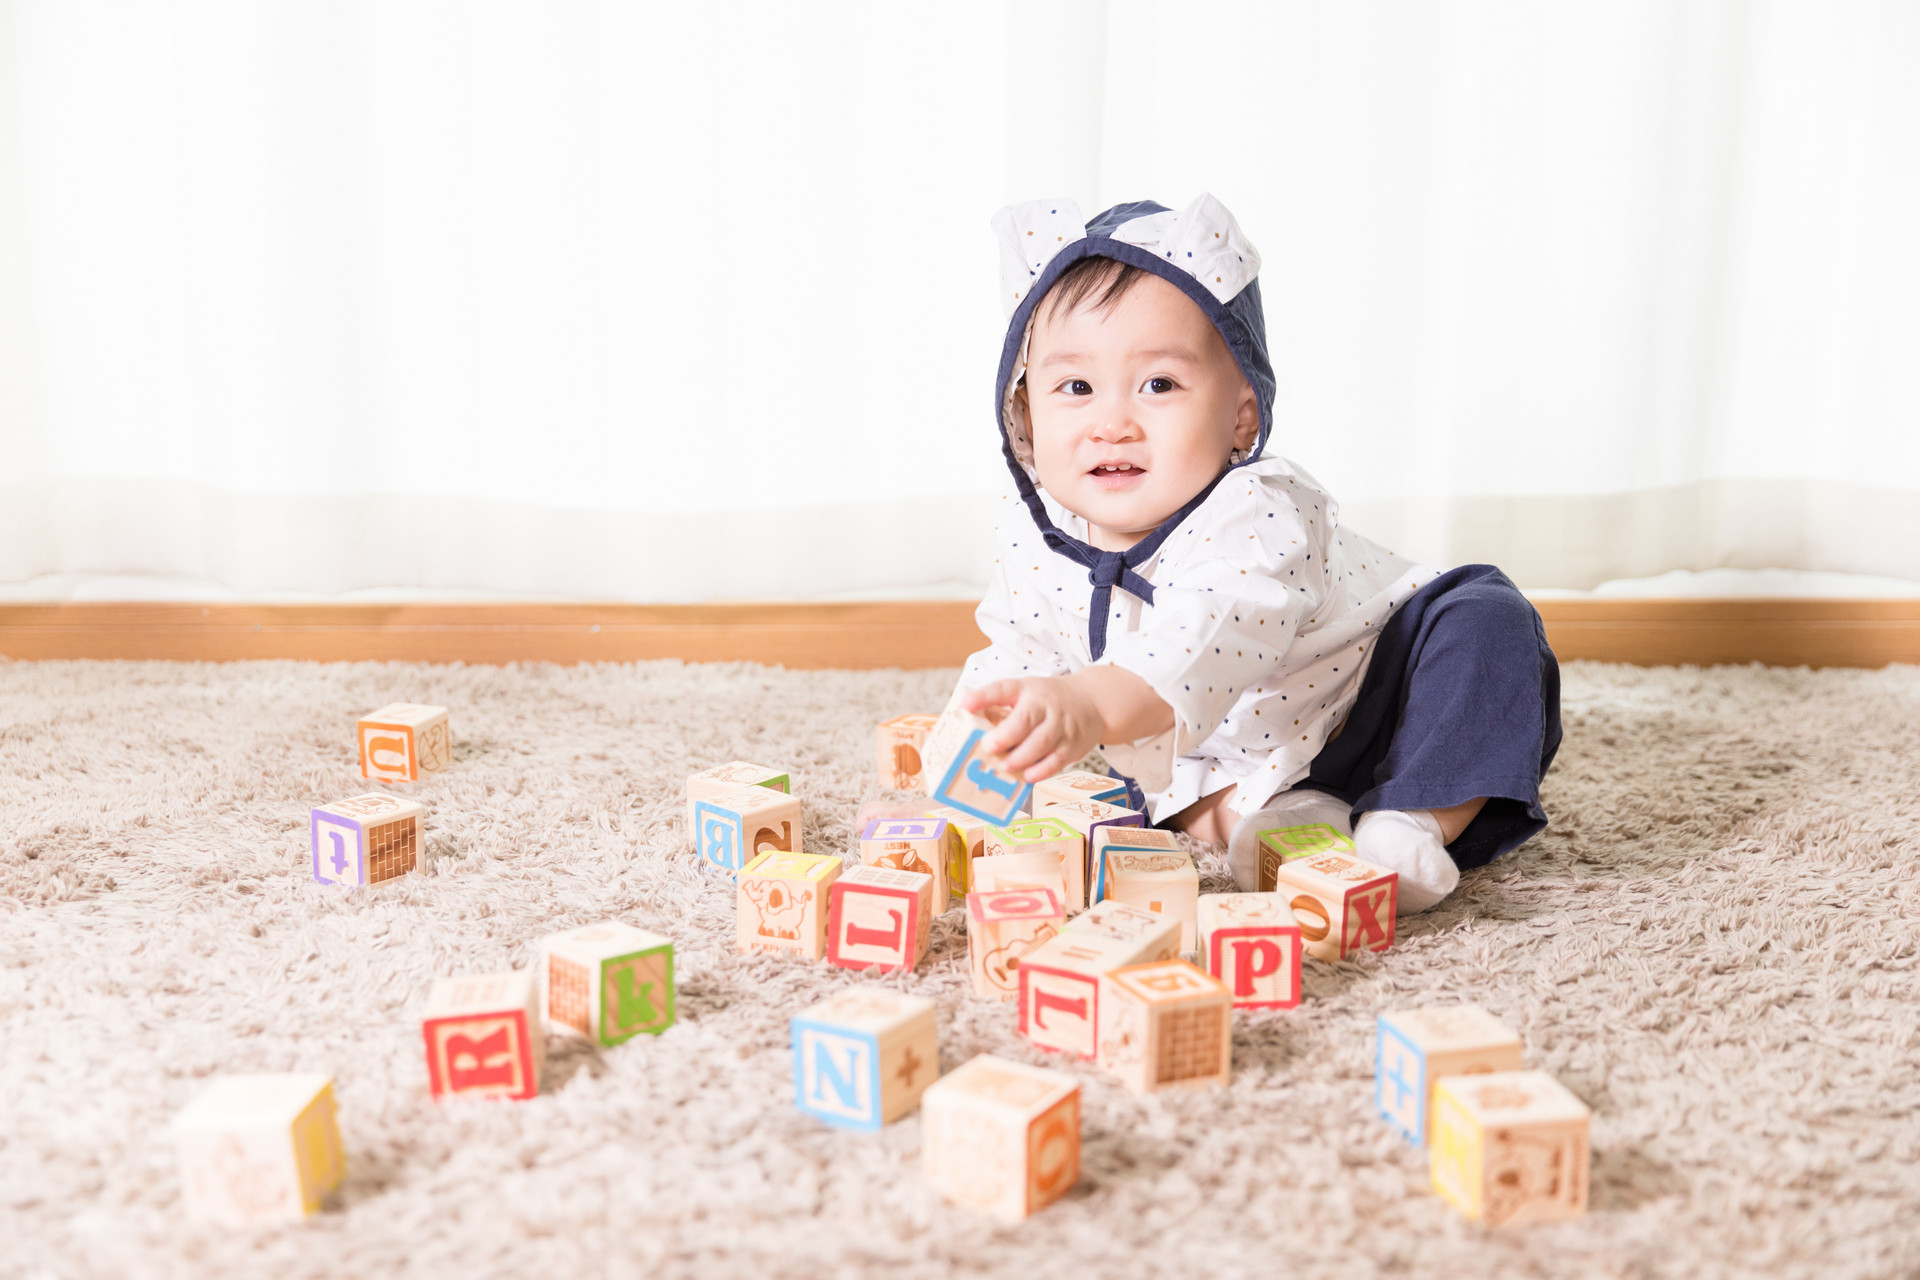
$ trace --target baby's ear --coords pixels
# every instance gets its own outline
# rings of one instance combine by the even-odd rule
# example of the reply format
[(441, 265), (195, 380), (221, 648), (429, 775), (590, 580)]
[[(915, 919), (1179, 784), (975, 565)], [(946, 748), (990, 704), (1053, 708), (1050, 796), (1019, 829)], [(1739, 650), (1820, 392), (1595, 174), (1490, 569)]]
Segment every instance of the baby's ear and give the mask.
[(1247, 384), (1238, 405), (1233, 438), (1234, 449), (1243, 452), (1252, 449), (1259, 437), (1260, 423), (1260, 410), (1258, 397)]

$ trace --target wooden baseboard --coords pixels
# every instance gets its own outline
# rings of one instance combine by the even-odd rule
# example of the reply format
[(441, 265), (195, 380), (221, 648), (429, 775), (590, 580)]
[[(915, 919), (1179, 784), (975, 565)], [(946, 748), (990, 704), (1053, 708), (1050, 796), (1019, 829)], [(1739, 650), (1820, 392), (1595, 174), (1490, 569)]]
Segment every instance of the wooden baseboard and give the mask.
[[(518, 661), (591, 662), (673, 658), (696, 662), (751, 661), (800, 668), (955, 667), (984, 643), (966, 601), (909, 601), (850, 604), (754, 603), (675, 606), (608, 604), (229, 605), (102, 603), (0, 606), (0, 654), (13, 659), (151, 659), (225, 661), (248, 659), (373, 660), (498, 664)], [(1539, 601), (1550, 642), (1560, 657), (1648, 665), (1743, 663), (1857, 667), (1920, 662), (1920, 600), (1605, 600)]]

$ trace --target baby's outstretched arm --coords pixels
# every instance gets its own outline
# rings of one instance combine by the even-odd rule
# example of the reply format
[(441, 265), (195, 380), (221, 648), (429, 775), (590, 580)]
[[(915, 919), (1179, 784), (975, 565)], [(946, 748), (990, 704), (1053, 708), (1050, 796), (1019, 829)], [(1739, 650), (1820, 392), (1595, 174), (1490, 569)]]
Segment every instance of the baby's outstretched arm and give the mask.
[(1174, 727), (1174, 712), (1142, 678), (1118, 666), (1102, 664), (1083, 668), (1068, 675), (995, 681), (965, 694), (960, 704), (965, 710), (978, 713), (995, 706), (1009, 709), (994, 732), (980, 744), (990, 754), (1004, 754), (1009, 769), (1034, 782), (1064, 771), (1100, 743), (1127, 743), (1164, 733)]

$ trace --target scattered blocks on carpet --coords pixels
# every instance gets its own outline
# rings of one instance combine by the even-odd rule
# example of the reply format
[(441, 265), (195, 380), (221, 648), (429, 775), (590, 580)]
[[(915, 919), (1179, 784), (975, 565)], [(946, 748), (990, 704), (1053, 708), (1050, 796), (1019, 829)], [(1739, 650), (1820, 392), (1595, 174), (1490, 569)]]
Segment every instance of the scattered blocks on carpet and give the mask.
[(866, 864), (845, 871), (830, 884), (827, 959), (833, 964), (845, 968), (914, 969), (927, 953), (934, 907), (934, 878), (929, 874)]
[(877, 725), (878, 777), (881, 788), (897, 790), (920, 790), (924, 787), (922, 748), (929, 732), (937, 722), (938, 716), (910, 712), (885, 721)]
[(441, 772), (451, 764), (450, 714), (448, 708), (423, 704), (395, 703), (381, 707), (358, 721), (356, 732), (361, 775), (366, 778), (386, 782), (410, 782)]
[(802, 852), (802, 805), (798, 798), (766, 785), (750, 785), (692, 802), (697, 834), (696, 846), (701, 858), (713, 866), (735, 875), (748, 862), (768, 851)]
[(186, 1213), (195, 1220), (239, 1228), (301, 1219), (319, 1209), (325, 1196), (341, 1184), (345, 1168), (331, 1079), (322, 1073), (283, 1073), (217, 1076), (177, 1117), (173, 1127), (184, 1183)]
[(1198, 899), (1197, 916), (1200, 951), (1205, 969), (1229, 988), (1235, 1008), (1292, 1008), (1300, 1001), (1300, 971), (1303, 948), (1300, 926), (1284, 896), (1272, 893), (1207, 894)]
[(1469, 1218), (1493, 1227), (1578, 1217), (1587, 1207), (1590, 1165), (1589, 1138), (1590, 1112), (1586, 1105), (1549, 1075), (1538, 1070), (1440, 1077), (1435, 1087), (1430, 1172), (1434, 1189)]
[(1443, 1077), (1514, 1071), (1522, 1069), (1522, 1037), (1478, 1005), (1457, 1005), (1384, 1012), (1378, 1018), (1376, 1058), (1376, 1105), (1381, 1117), (1414, 1144), (1428, 1143), (1434, 1090)]
[(845, 868), (840, 857), (774, 850), (758, 855), (739, 872), (737, 889), (737, 945), (740, 952), (779, 951), (795, 953), (813, 961), (825, 956), (829, 888)]
[(323, 886), (362, 887), (398, 877), (416, 869), (423, 846), (424, 804), (383, 793), (369, 793), (310, 809), (310, 834), (313, 878)]
[(605, 1046), (616, 1045), (641, 1033), (660, 1034), (674, 1021), (673, 944), (668, 938), (618, 922), (606, 922), (551, 935), (542, 941), (545, 1013), (548, 1024), (564, 1026)]
[(1385, 951), (1394, 941), (1397, 911), (1397, 873), (1379, 868), (1348, 854), (1322, 853), (1285, 862), (1276, 869), (1275, 890), (1285, 896), (1299, 923), (1306, 953), (1320, 960), (1334, 961), (1359, 950)]
[(1098, 1064), (1133, 1092), (1142, 1094), (1170, 1088), (1226, 1084), (1230, 1078), (1232, 994), (1224, 983), (1184, 960), (1175, 959), (1124, 967), (1103, 974), (1100, 982), (1099, 1041)]
[(1021, 959), (1057, 935), (1066, 921), (1061, 899), (1048, 888), (976, 891), (968, 896), (969, 961), (975, 996), (1003, 1000), (1013, 1000), (1019, 991)]
[(877, 1130), (914, 1108), (939, 1074), (935, 1001), (882, 988), (865, 986), (846, 989), (796, 1015), (791, 1022), (796, 1104), (801, 1112), (831, 1124), (859, 1130)]
[(537, 1095), (545, 1054), (545, 1036), (538, 1009), (538, 990), (533, 971), (523, 971), (438, 979), (431, 990), (422, 1022), (431, 1094), (436, 1098), (468, 1096), (526, 1099)]
[(1065, 1194), (1079, 1178), (1081, 1123), (1079, 1083), (1066, 1074), (982, 1054), (935, 1082), (923, 1096), (922, 1160), (925, 1180), (946, 1199), (1005, 1221), (1020, 1221)]
[(991, 865), (995, 859), (1015, 857), (1024, 859), (1022, 871), (1030, 867), (1057, 868), (1065, 893), (1063, 903), (1069, 913), (1077, 913), (1086, 906), (1085, 843), (1081, 834), (1066, 822), (1050, 816), (985, 828), (981, 856), (987, 865), (982, 868), (982, 875), (996, 876), (1003, 869)]
[(1096, 1059), (1100, 1042), (1102, 976), (1116, 969), (1177, 956), (1179, 923), (1112, 901), (1097, 904), (1059, 929), (1056, 935), (1021, 955), (1015, 973), (1019, 1032), (1037, 1046), (1083, 1059)]

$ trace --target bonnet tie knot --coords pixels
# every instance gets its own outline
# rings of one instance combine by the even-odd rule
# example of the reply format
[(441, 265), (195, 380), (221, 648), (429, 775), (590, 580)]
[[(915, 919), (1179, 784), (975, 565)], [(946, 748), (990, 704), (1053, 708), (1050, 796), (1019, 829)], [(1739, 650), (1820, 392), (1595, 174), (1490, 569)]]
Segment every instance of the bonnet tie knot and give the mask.
[(1110, 589), (1121, 582), (1129, 567), (1124, 552), (1101, 552), (1088, 571), (1088, 580), (1097, 589)]

